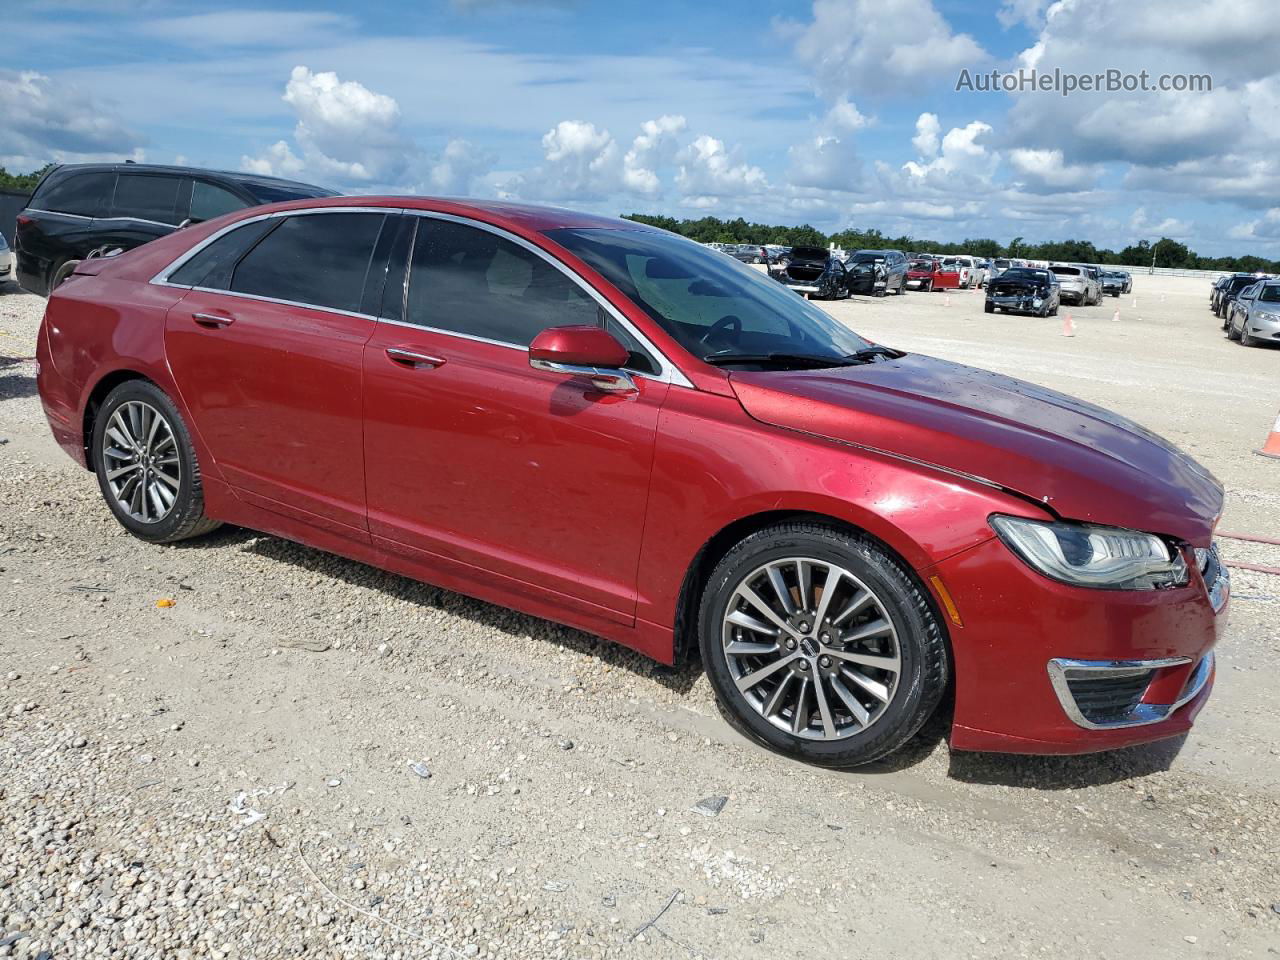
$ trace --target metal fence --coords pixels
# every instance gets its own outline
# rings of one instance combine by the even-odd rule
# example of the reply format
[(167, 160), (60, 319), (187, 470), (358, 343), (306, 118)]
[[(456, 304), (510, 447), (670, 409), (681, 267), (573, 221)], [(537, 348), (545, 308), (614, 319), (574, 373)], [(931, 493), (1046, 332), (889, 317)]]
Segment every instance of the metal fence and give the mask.
[(31, 192), (23, 191), (17, 191), (0, 188), (0, 235), (3, 235), (8, 244), (12, 245), (15, 231), (17, 214), (26, 207)]

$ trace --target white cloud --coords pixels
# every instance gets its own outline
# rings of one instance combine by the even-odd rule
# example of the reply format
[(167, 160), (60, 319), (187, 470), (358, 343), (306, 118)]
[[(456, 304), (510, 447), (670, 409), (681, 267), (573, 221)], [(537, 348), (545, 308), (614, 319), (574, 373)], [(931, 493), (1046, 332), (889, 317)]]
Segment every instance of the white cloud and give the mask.
[(287, 11), (238, 9), (173, 17), (162, 17), (143, 20), (139, 32), (171, 42), (205, 50), (212, 46), (258, 48), (298, 46), (322, 42), (338, 31), (355, 30), (356, 22), (352, 17), (330, 12), (297, 10)]
[(931, 157), (936, 155), (939, 147), (940, 123), (936, 114), (925, 112), (918, 117), (916, 123), (916, 136), (912, 139), (912, 143), (916, 148), (921, 157)]
[(826, 117), (826, 124), (835, 129), (850, 131), (862, 129), (870, 124), (871, 120), (860, 112), (854, 103), (841, 96), (831, 107)]
[[(903, 165), (903, 169), (909, 176), (918, 180), (931, 180), (937, 185), (942, 185), (946, 178), (961, 178), (988, 181), (999, 161), (999, 156), (978, 142), (979, 138), (992, 132), (992, 127), (983, 121), (973, 121), (963, 127), (953, 128), (942, 138), (937, 154), (931, 159), (921, 163), (909, 161)], [(926, 134), (923, 130), (912, 142), (917, 143)], [(926, 140), (927, 144), (932, 146), (932, 140)], [(921, 120), (932, 115), (924, 114)], [(931, 135), (936, 138), (936, 130)]]
[(142, 159), (142, 138), (117, 118), (114, 110), (83, 90), (33, 71), (17, 72), (0, 69), (0, 164), (15, 170), (34, 170), (51, 161), (70, 162), (97, 159)]
[(494, 154), (466, 140), (455, 139), (448, 142), (442, 156), (431, 165), (428, 175), (428, 184), (432, 193), (454, 196), (471, 195), (475, 181), (490, 170), (495, 160)]
[(952, 73), (962, 67), (975, 67), (990, 57), (970, 34), (955, 33), (929, 0), (814, 0), (812, 21), (806, 24), (784, 23), (781, 30), (793, 39), (796, 56), (813, 70), (819, 90), (830, 97), (850, 93), (858, 95), (917, 86), (926, 78)]
[(1129, 228), (1134, 237), (1168, 237), (1172, 239), (1185, 239), (1192, 235), (1192, 224), (1187, 221), (1169, 217), (1157, 221), (1150, 218), (1144, 207), (1139, 207), (1134, 210), (1129, 223)]
[(1052, 0), (1003, 0), (1002, 4), (996, 15), (998, 21), (1006, 28), (1021, 23), (1033, 28), (1039, 27)]
[(730, 152), (720, 140), (705, 134), (698, 137), (679, 153), (676, 184), (686, 196), (701, 197), (741, 197), (759, 193), (768, 186), (764, 170), (739, 159), (736, 151)]
[(662, 188), (657, 168), (668, 163), (673, 159), (677, 146), (677, 136), (687, 128), (686, 118), (678, 115), (664, 115), (656, 119), (645, 122), (623, 160), (623, 186), (632, 193), (643, 195), (657, 195)]
[(1086, 189), (1091, 187), (1097, 182), (1102, 170), (1098, 165), (1067, 165), (1061, 150), (1015, 148), (1007, 153), (1007, 159), (1019, 178), (1018, 183), (1026, 189), (1042, 192), (1053, 192)]

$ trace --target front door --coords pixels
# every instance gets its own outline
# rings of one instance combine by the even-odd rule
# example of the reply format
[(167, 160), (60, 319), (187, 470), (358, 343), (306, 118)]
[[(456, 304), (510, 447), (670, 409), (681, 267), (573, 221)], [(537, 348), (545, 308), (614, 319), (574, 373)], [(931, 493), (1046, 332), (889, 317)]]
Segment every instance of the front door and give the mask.
[(451, 560), (481, 578), (491, 573), (521, 583), (584, 612), (627, 624), (635, 619), (637, 566), (647, 499), (658, 411), (669, 385), (655, 377), (636, 376), (637, 393), (604, 395), (585, 380), (530, 368), (526, 346), (541, 329), (569, 324), (604, 323), (632, 350), (636, 369), (659, 369), (638, 344), (575, 279), (518, 241), (475, 226), (426, 217), (419, 219), (403, 315), (379, 326), (365, 349), (365, 447), (370, 531), (390, 549), (407, 548)]

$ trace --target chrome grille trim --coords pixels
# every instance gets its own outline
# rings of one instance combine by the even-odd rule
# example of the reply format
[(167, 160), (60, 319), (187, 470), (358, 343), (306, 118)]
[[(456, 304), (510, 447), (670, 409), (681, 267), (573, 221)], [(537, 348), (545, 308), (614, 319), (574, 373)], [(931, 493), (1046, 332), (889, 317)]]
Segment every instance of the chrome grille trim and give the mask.
[(1091, 720), (1081, 709), (1071, 688), (1070, 681), (1105, 676), (1117, 678), (1134, 677), (1160, 669), (1191, 663), (1190, 657), (1180, 657), (1146, 660), (1080, 660), (1057, 658), (1048, 661), (1048, 673), (1057, 698), (1069, 718), (1077, 725), (1085, 729), (1098, 730), (1143, 726), (1161, 722), (1201, 693), (1213, 672), (1214, 654), (1210, 650), (1200, 660), (1188, 678), (1178, 699), (1170, 704), (1137, 703), (1124, 715), (1103, 720)]

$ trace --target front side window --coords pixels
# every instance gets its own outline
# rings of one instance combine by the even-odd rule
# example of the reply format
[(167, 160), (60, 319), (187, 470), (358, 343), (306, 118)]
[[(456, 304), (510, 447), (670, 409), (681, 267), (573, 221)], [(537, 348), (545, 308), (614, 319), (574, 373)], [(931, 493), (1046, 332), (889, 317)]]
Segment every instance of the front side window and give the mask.
[(382, 213), (324, 213), (287, 217), (246, 255), (235, 268), (229, 288), (234, 292), (359, 313), (363, 295), (366, 275), (384, 217)]
[(219, 186), (196, 179), (193, 186), (189, 217), (193, 222), (203, 222), (243, 208), (248, 204), (233, 193)]
[(142, 219), (173, 225), (177, 225), (177, 203), (181, 181), (178, 177), (130, 174), (119, 174), (110, 216)]
[(544, 329), (565, 325), (600, 325), (599, 307), (595, 300), (564, 273), (524, 247), (482, 229), (442, 220), (423, 219), (420, 223), (412, 257), (408, 298), (408, 322), (517, 346), (526, 346)]
[(103, 216), (107, 212), (115, 185), (116, 174), (107, 172), (75, 174), (40, 190), (32, 199), (32, 207), (56, 212), (91, 217)]
[(649, 315), (655, 323), (697, 357), (782, 353), (827, 357), (837, 360), (866, 348), (869, 344), (835, 319), (762, 272), (747, 268), (677, 235), (653, 231), (589, 228), (563, 228), (548, 231), (547, 235), (590, 265)]

